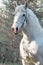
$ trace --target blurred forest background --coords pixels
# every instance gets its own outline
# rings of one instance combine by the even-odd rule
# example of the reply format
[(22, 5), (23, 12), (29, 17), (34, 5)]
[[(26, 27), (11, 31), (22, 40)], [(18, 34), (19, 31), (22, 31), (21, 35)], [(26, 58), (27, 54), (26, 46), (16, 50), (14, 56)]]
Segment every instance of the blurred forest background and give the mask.
[[(25, 3), (27, 0), (0, 0), (0, 64), (3, 63), (7, 63), (11, 65), (13, 64), (14, 65), (18, 65), (16, 64), (20, 65), (21, 64), (19, 52), (19, 47), (20, 41), (22, 37), (22, 33), (19, 33), (16, 37), (14, 34), (11, 29), (11, 26), (13, 22), (14, 14), (15, 8), (17, 4), (20, 5), (21, 4), (25, 4)], [(29, 8), (33, 10), (37, 17), (39, 18), (41, 26), (43, 27), (43, 0), (28, 0), (28, 6)]]

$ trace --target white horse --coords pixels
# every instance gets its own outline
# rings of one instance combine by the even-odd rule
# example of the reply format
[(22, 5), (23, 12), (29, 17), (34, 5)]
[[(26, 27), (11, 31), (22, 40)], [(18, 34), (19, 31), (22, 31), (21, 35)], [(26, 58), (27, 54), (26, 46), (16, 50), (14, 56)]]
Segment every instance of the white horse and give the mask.
[(23, 37), (20, 44), (20, 54), (22, 58), (22, 64), (25, 65), (43, 65), (43, 30), (40, 24), (39, 25), (39, 20), (38, 19), (31, 9), (28, 8), (24, 5), (20, 5), (15, 8), (15, 12), (14, 21), (12, 27), (13, 32), (16, 34), (21, 31), (22, 31), (23, 35)]

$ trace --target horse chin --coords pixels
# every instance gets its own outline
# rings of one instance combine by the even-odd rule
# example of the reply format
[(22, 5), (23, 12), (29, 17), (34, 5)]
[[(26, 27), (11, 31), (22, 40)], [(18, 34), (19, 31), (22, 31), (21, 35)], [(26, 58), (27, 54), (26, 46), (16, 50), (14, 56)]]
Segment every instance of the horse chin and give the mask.
[(19, 33), (14, 33), (16, 35)]
[(15, 35), (19, 34), (17, 33), (19, 32), (14, 32)]

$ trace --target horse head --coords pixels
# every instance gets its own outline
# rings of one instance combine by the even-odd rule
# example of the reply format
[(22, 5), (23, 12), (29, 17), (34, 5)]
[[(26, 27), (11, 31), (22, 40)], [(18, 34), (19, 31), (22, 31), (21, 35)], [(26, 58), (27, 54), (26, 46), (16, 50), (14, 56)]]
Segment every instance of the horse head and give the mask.
[(26, 4), (24, 5), (20, 5), (15, 8), (15, 14), (12, 27), (12, 32), (13, 30), (15, 34), (19, 32), (23, 26), (26, 21), (26, 6), (27, 8)]

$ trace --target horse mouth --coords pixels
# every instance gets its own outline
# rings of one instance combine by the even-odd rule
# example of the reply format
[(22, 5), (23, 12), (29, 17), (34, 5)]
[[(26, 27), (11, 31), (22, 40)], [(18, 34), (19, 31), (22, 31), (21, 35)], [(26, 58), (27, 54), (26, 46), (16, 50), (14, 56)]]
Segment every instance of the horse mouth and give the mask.
[(19, 34), (17, 33), (19, 32), (14, 30), (13, 32), (15, 35)]
[(14, 32), (15, 35), (19, 34), (18, 33), (17, 31), (16, 33)]

